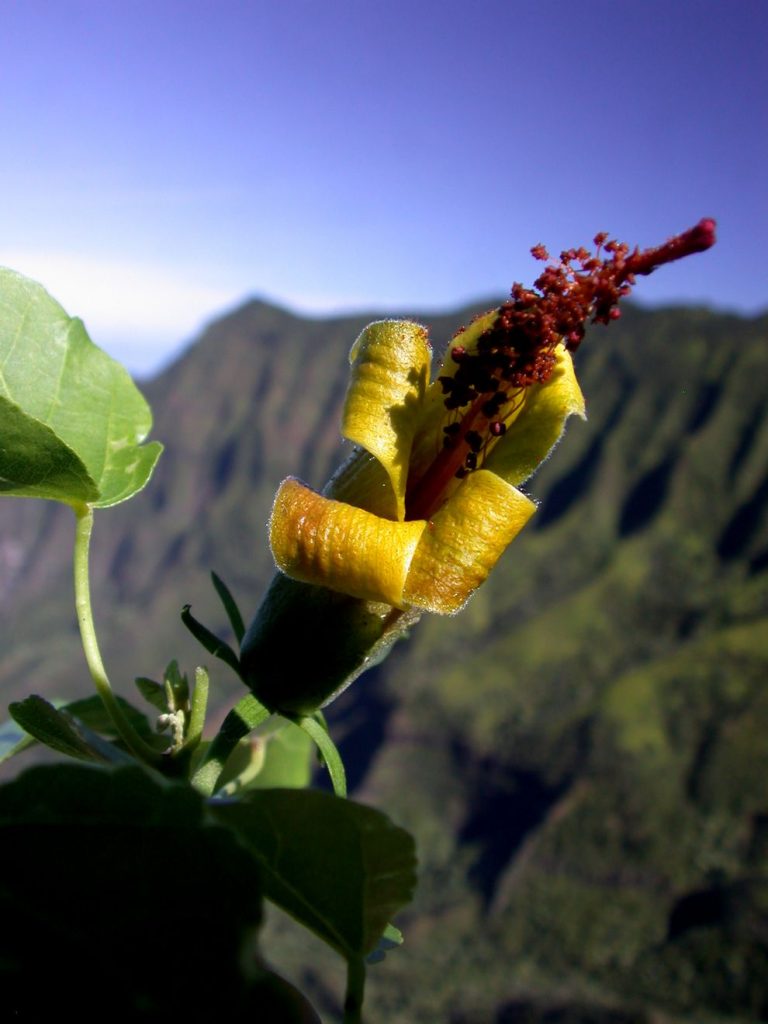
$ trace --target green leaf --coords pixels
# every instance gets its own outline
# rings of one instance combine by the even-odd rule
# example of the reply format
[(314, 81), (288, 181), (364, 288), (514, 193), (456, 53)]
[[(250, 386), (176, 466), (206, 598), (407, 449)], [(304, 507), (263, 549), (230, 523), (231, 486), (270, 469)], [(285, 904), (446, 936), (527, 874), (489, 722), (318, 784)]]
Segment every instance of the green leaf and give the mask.
[(0, 435), (2, 442), (0, 449), (0, 492), (12, 496), (32, 497), (69, 502), (74, 499), (83, 502), (97, 501), (99, 494), (98, 489), (80, 458), (47, 426), (28, 415), (0, 394)]
[(224, 766), (240, 741), (270, 717), (271, 712), (249, 693), (236, 704), (227, 715), (218, 732), (211, 743), (207, 745), (204, 756), (197, 766), (191, 780), (192, 785), (201, 793), (207, 796), (212, 795), (217, 788)]
[(177, 660), (173, 659), (167, 666), (164, 675), (164, 681), (166, 692), (170, 689), (170, 699), (168, 703), (169, 708), (176, 709), (188, 705), (190, 694), (189, 684), (186, 674), (182, 674), (179, 668)]
[(23, 729), (37, 740), (60, 753), (81, 760), (101, 762), (123, 760), (127, 756), (94, 733), (81, 727), (65, 713), (37, 695), (32, 695), (23, 701), (11, 704), (9, 709), (13, 718)]
[(249, 791), (238, 803), (211, 803), (214, 815), (239, 833), (243, 841), (262, 865), (264, 894), (351, 961), (365, 956), (375, 949), (393, 914), (411, 900), (416, 880), (414, 839), (379, 811), (316, 790), (278, 790)]
[(238, 606), (231, 592), (224, 582), (215, 572), (211, 572), (212, 581), (226, 612), (238, 644), (241, 644), (245, 631), (245, 627), (243, 619)]
[(0, 492), (16, 496), (49, 498), (72, 504), (86, 503), (104, 508), (128, 499), (146, 485), (163, 447), (156, 442), (142, 445), (152, 425), (150, 409), (125, 369), (93, 344), (80, 320), (68, 316), (40, 285), (12, 271), (0, 267), (0, 463)]
[(219, 783), (222, 795), (229, 796), (242, 793), (246, 788), (304, 788), (308, 786), (311, 778), (313, 742), (305, 732), (292, 723), (275, 715), (272, 721), (260, 729), (256, 735), (240, 741), (227, 761)]
[(167, 713), (167, 698), (164, 686), (151, 679), (144, 677), (136, 677), (134, 681), (137, 688), (146, 701), (162, 713)]
[[(110, 715), (99, 696), (95, 695), (64, 704), (59, 709), (90, 729), (114, 739), (119, 739), (119, 734)], [(116, 695), (115, 699), (125, 716), (139, 735), (147, 741), (158, 743), (158, 737), (144, 714), (122, 697)]]
[[(203, 801), (187, 786), (168, 784), (136, 767), (114, 770), (67, 764), (32, 769), (0, 789), (0, 846), (4, 868), (0, 875), (0, 981), (4, 1012), (10, 1019), (55, 1020), (78, 978), (87, 989), (87, 1004), (101, 1009), (119, 1004), (121, 1015), (130, 1020), (258, 1019), (252, 940), (262, 915), (258, 864), (233, 834), (210, 820)], [(274, 1020), (302, 1020), (301, 1016), (275, 1016)]]
[(253, 987), (253, 1002), (256, 1013), (255, 1024), (261, 1021), (276, 1024), (322, 1024), (321, 1019), (303, 994), (291, 984), (274, 972), (265, 967), (262, 975), (259, 976)]
[[(13, 715), (24, 727), (20, 728), (13, 722), (7, 723), (0, 732), (0, 763), (40, 742), (64, 754), (84, 760), (107, 761), (122, 763), (125, 759), (117, 730), (100, 697), (96, 695), (56, 706), (36, 695), (12, 706)], [(166, 744), (157, 735), (144, 715), (121, 697), (117, 696), (116, 700), (125, 716), (143, 739), (162, 750)], [(96, 734), (100, 734), (118, 742), (119, 751)]]
[(186, 605), (182, 610), (181, 616), (182, 622), (203, 647), (214, 656), (225, 662), (237, 675), (241, 676), (239, 659), (231, 647), (191, 615), (190, 605)]
[(204, 729), (208, 703), (210, 682), (208, 673), (205, 668), (198, 666), (195, 670), (195, 685), (191, 696), (190, 711), (187, 727), (185, 745), (189, 749), (195, 749), (201, 741)]
[(274, 722), (279, 728), (267, 729), (264, 739), (265, 747), (265, 755), (262, 768), (253, 784), (259, 788), (292, 788), (303, 789), (309, 785), (311, 777), (314, 743), (306, 733), (291, 722), (275, 716)]

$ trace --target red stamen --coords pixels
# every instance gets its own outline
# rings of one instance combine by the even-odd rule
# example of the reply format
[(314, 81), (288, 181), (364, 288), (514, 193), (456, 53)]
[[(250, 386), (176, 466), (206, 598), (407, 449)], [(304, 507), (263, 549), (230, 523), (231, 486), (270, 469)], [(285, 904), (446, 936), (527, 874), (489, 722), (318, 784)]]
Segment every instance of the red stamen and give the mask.
[(462, 478), (468, 474), (464, 462), (469, 449), (463, 438), (472, 428), (478, 419), (482, 420), (481, 407), (483, 396), (479, 396), (475, 401), (463, 418), (459, 428), (460, 432), (453, 432), (453, 437), (446, 437), (447, 444), (442, 447), (424, 475), (407, 488), (406, 507), (406, 517), (410, 520), (428, 519), (444, 502), (448, 485), (457, 477)]
[[(572, 352), (581, 344), (588, 321), (607, 324), (619, 318), (618, 300), (630, 293), (636, 275), (649, 275), (655, 268), (711, 247), (715, 241), (715, 220), (705, 217), (694, 227), (657, 247), (630, 252), (629, 247), (600, 232), (594, 238), (596, 252), (592, 254), (582, 247), (562, 251), (559, 262), (545, 266), (531, 290), (514, 283), (510, 299), (499, 308), (492, 326), (479, 336), (472, 350), (457, 344), (449, 351), (456, 369), (439, 378), (447, 411), (460, 414), (446, 429), (443, 446), (421, 479), (408, 481), (406, 501), (408, 519), (429, 518), (445, 501), (451, 482), (480, 466), (493, 444), (505, 431), (511, 417), (524, 401), (529, 386), (548, 381), (556, 364), (556, 349), (561, 343)], [(530, 251), (537, 260), (549, 259), (541, 242)]]
[(695, 253), (705, 251), (716, 242), (716, 221), (711, 218), (703, 218), (696, 226), (670, 239), (664, 245), (631, 254), (626, 261), (626, 274), (649, 274), (657, 267)]

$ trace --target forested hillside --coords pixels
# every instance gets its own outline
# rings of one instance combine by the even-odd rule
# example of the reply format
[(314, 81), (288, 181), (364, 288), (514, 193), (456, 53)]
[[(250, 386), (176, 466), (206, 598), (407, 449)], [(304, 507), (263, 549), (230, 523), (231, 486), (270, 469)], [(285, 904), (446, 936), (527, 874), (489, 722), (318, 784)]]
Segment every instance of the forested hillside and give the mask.
[[(417, 836), (423, 869), (417, 901), (404, 918), (407, 945), (371, 973), (370, 1024), (442, 1021), (458, 1024), (658, 1024), (663, 1021), (768, 1020), (768, 391), (768, 318), (748, 319), (700, 310), (628, 308), (615, 326), (592, 329), (576, 358), (589, 420), (570, 424), (565, 439), (528, 487), (541, 508), (486, 584), (457, 619), (425, 618), (383, 665), (359, 680), (330, 711), (359, 798), (382, 807)], [(111, 676), (127, 697), (134, 675), (158, 676), (172, 656), (191, 669), (202, 653), (184, 634), (177, 613), (188, 601), (199, 618), (226, 633), (207, 574), (214, 568), (249, 610), (272, 573), (265, 526), (275, 486), (289, 473), (321, 487), (342, 453), (338, 430), (352, 340), (372, 316), (309, 320), (255, 301), (212, 325), (179, 361), (145, 387), (165, 451), (153, 481), (137, 500), (97, 515), (93, 556), (97, 622)], [(0, 504), (0, 679), (4, 704), (31, 692), (69, 698), (90, 692), (74, 622), (70, 578), (71, 513), (58, 507), (9, 498)], [(473, 311), (423, 319), (437, 350)], [(287, 966), (300, 971), (301, 955), (286, 924), (275, 922)], [(331, 1016), (339, 994), (317, 974), (308, 982)], [(239, 684), (217, 669), (214, 684), (222, 709)]]

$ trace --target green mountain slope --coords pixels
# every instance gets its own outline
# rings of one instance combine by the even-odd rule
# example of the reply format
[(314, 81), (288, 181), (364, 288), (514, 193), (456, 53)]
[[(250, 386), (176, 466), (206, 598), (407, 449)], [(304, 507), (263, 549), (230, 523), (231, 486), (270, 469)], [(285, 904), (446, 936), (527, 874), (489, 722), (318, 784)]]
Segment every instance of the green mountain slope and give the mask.
[[(590, 419), (571, 425), (564, 441), (530, 485), (541, 509), (458, 619), (427, 618), (384, 664), (348, 690), (331, 712), (360, 796), (382, 806), (417, 835), (423, 866), (419, 899), (406, 920), (407, 948), (371, 974), (370, 1021), (516, 1022), (627, 1024), (642, 1022), (768, 1019), (768, 672), (768, 318), (750, 320), (698, 310), (644, 311), (630, 307), (616, 326), (591, 332), (577, 361)], [(371, 316), (309, 321), (256, 301), (213, 325), (179, 362), (146, 387), (166, 451), (152, 485), (134, 501), (98, 517), (94, 543), (97, 620), (111, 674), (126, 694), (132, 674), (156, 675), (177, 654), (190, 668), (200, 655), (178, 625), (178, 609), (188, 600), (202, 620), (225, 629), (206, 575), (214, 567), (250, 609), (271, 572), (264, 528), (277, 482), (291, 472), (320, 487), (340, 456), (338, 424), (351, 342)], [(0, 508), (0, 608), (4, 641), (0, 680), (7, 701), (33, 690), (53, 696), (88, 693), (71, 610), (68, 511), (9, 499)], [(288, 925), (275, 922), (285, 961), (299, 969), (303, 956)], [(428, 319), (436, 348), (468, 314)], [(338, 996), (318, 974), (309, 980), (329, 1016)], [(237, 693), (237, 684), (221, 672), (220, 692)]]

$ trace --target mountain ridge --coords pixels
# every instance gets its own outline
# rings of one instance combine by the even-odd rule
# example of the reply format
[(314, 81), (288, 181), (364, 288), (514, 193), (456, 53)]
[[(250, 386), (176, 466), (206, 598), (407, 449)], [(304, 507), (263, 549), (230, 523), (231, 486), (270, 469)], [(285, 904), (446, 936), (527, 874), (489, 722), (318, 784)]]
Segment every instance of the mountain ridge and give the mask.
[[(638, 1022), (768, 1019), (768, 967), (763, 954), (768, 926), (768, 808), (765, 795), (768, 645), (768, 319), (691, 309), (629, 307), (611, 329), (592, 328), (576, 360), (589, 420), (570, 424), (564, 440), (526, 488), (540, 505), (531, 523), (456, 621), (427, 616), (386, 662), (362, 677), (329, 711), (358, 795), (382, 807), (416, 833), (424, 867), (416, 903), (406, 916), (407, 947), (371, 977), (371, 1021), (491, 1021)], [(126, 696), (132, 674), (158, 675), (172, 656), (190, 670), (202, 658), (178, 623), (178, 610), (189, 600), (199, 618), (227, 632), (206, 573), (213, 568), (229, 583), (245, 611), (251, 613), (272, 570), (265, 526), (275, 487), (289, 473), (321, 488), (345, 449), (337, 432), (352, 341), (371, 316), (304, 318), (255, 299), (208, 327), (197, 343), (143, 388), (155, 411), (155, 436), (168, 445), (153, 481), (134, 501), (96, 517), (93, 584), (106, 664)], [(68, 697), (89, 692), (73, 622), (69, 560), (72, 513), (51, 505), (5, 502), (0, 514), (0, 609), (7, 643), (0, 672), (7, 701), (33, 691)], [(437, 346), (480, 307), (425, 318)], [(287, 963), (298, 975), (303, 963), (289, 926), (275, 924)], [(216, 668), (213, 684), (222, 701), (242, 692), (237, 683)], [(317, 975), (318, 1004), (332, 1007), (338, 995)]]

